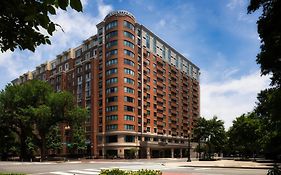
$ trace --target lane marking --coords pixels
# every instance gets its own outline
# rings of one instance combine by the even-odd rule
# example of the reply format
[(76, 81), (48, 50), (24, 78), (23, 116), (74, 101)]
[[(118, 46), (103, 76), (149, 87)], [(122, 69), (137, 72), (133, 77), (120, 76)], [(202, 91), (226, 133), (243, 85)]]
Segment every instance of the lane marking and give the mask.
[(52, 174), (65, 175), (73, 175), (73, 173), (69, 173), (57, 171), (58, 172), (49, 172)]
[(92, 172), (88, 171), (76, 170), (69, 170), (68, 172), (76, 173), (81, 174), (90, 174), (97, 175), (100, 173), (98, 172)]

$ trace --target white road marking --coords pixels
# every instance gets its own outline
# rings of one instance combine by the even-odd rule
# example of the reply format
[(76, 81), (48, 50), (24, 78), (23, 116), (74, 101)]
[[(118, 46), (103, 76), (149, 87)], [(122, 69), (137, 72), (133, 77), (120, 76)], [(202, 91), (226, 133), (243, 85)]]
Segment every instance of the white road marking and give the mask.
[(101, 170), (99, 169), (82, 169), (86, 171), (91, 171), (98, 172)]
[(194, 170), (198, 171), (203, 170), (208, 170), (212, 168), (195, 168)]
[(81, 174), (91, 174), (96, 175), (94, 174), (98, 175), (100, 173), (98, 172), (89, 171), (75, 170), (69, 170), (68, 172), (76, 173)]
[[(101, 170), (112, 169), (116, 169), (132, 171), (137, 171), (142, 169), (157, 170), (164, 170), (169, 169), (182, 168), (180, 167), (168, 167), (160, 165), (145, 165), (147, 166), (139, 165), (132, 166), (134, 165), (130, 166), (119, 166), (105, 167), (101, 167), (97, 169), (83, 169), (75, 170), (77, 169), (72, 170), (60, 171), (50, 172), (50, 174), (65, 175), (75, 175), (73, 174), (87, 175), (91, 174), (93, 175), (97, 175), (99, 174)], [(205, 169), (203, 168), (198, 168), (198, 170), (200, 170)], [(211, 168), (204, 168), (206, 169), (210, 169)]]
[(64, 175), (73, 175), (73, 173), (69, 173), (57, 171), (58, 172), (50, 172), (51, 174)]

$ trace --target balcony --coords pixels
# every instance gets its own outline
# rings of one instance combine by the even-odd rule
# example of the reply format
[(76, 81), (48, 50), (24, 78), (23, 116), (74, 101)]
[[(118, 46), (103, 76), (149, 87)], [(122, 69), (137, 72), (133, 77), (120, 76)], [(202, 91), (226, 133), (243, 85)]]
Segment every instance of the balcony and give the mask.
[(157, 81), (156, 85), (157, 83), (157, 87), (161, 87), (163, 90), (164, 84), (163, 86), (163, 82)]
[(163, 113), (157, 113), (157, 118), (159, 118), (163, 119)]
[(157, 98), (157, 102), (163, 103), (162, 104), (163, 106), (164, 100), (163, 102), (163, 98), (159, 97)]
[(163, 111), (163, 106), (161, 105), (157, 105), (157, 109), (158, 109), (162, 111)]
[(157, 93), (158, 96), (159, 94), (162, 98), (164, 95), (164, 94), (162, 90), (158, 90)]

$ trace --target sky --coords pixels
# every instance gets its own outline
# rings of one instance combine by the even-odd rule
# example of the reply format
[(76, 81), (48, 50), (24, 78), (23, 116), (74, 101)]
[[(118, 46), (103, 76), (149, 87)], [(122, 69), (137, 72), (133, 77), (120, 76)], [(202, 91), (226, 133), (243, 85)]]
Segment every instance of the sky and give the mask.
[(247, 8), (248, 0), (174, 0), (82, 0), (84, 9), (82, 14), (70, 9), (67, 11), (58, 11), (57, 15), (51, 16), (51, 19), (62, 26), (64, 32), (58, 28), (56, 32), (51, 38), (52, 45), (43, 45), (37, 48), (35, 52), (17, 50), (13, 52), (8, 51), (4, 53), (0, 53), (0, 89), (3, 89), (11, 81), (29, 70), (34, 70), (37, 65), (39, 65), (47, 60), (51, 60), (64, 51), (81, 44), (84, 39), (96, 34), (96, 24), (102, 21), (109, 12), (115, 10), (126, 10), (134, 14), (138, 23), (142, 24), (181, 53), (200, 68), (200, 90), (201, 116), (208, 119), (216, 116), (225, 122), (225, 127), (229, 128), (235, 118), (254, 109), (257, 93), (261, 90), (267, 88), (269, 84), (269, 78), (264, 76), (260, 77), (259, 65), (255, 62), (256, 56), (259, 51), (260, 41), (256, 28), (256, 22), (260, 13), (251, 14), (247, 14)]

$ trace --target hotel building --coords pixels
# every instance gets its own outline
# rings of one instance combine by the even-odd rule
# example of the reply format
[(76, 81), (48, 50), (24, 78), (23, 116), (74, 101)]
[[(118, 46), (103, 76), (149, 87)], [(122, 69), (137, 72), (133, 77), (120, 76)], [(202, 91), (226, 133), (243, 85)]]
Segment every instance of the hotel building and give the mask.
[[(73, 94), (78, 105), (86, 108), (90, 111), (90, 115), (85, 123), (85, 128), (87, 136), (87, 143), (93, 156), (98, 158), (115, 157), (123, 158), (129, 155), (132, 149), (137, 150), (136, 155), (141, 158), (160, 157), (182, 157), (187, 155), (188, 142), (192, 137), (192, 129), (200, 113), (200, 107), (199, 68), (144, 26), (138, 23), (133, 15), (126, 11), (115, 11), (108, 14), (103, 21), (97, 24), (97, 34), (89, 38), (76, 48), (72, 48), (60, 54), (53, 60), (37, 66), (35, 70), (27, 73), (12, 81), (16, 85), (32, 79), (40, 79), (49, 82), (56, 91), (68, 90)], [(65, 135), (64, 140), (68, 140)]]

